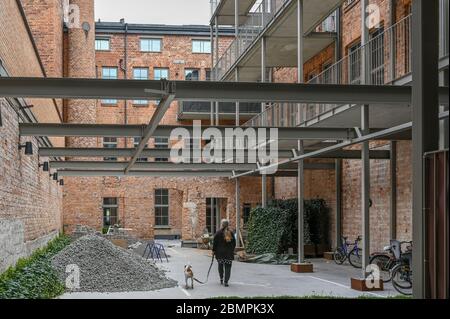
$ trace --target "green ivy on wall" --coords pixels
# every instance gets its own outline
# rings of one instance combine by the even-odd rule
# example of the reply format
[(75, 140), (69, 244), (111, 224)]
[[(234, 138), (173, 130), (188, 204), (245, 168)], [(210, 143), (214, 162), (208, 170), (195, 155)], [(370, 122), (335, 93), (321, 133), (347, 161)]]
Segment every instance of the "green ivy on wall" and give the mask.
[[(256, 208), (251, 211), (248, 227), (248, 231), (247, 252), (254, 254), (263, 254), (267, 253), (280, 254), (287, 252), (289, 247), (295, 250), (298, 244), (298, 203), (296, 199), (290, 199), (288, 200), (279, 200), (275, 201), (267, 208)], [(304, 200), (304, 240), (305, 244), (329, 244), (329, 209), (324, 200), (320, 199)]]

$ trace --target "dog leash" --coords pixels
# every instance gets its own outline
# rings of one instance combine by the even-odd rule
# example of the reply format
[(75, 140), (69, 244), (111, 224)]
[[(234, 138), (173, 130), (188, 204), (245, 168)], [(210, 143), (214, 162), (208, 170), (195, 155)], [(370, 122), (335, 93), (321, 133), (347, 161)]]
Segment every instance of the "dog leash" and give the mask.
[(210, 272), (212, 268), (214, 260), (214, 256), (216, 255), (212, 254), (212, 258), (207, 275), (206, 280), (203, 282), (200, 281), (194, 277), (193, 279), (197, 282), (201, 284), (205, 284), (207, 283), (209, 278)]

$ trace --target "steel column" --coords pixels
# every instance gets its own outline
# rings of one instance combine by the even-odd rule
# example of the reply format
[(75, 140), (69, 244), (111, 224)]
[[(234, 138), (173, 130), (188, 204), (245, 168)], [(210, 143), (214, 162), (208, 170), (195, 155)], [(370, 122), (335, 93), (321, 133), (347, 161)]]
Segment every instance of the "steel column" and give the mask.
[(397, 173), (396, 175), (397, 167), (397, 142), (393, 140), (390, 144), (390, 183), (391, 187), (390, 198), (390, 239), (397, 239)]
[(303, 36), (304, 32), (303, 23), (303, 0), (297, 0), (297, 82), (299, 83), (303, 83), (303, 72), (304, 74), (303, 65), (303, 56), (304, 40)]
[[(261, 39), (261, 83), (265, 83), (266, 81), (266, 39), (267, 38), (263, 37)], [(261, 103), (261, 112), (262, 114), (265, 110), (265, 102)]]
[(263, 173), (262, 172), (261, 179), (261, 190), (262, 196), (261, 195), (262, 204), (261, 202), (262, 208), (267, 208), (267, 174)]
[(238, 177), (236, 180), (235, 178), (235, 201), (236, 207), (235, 205), (236, 213), (236, 237), (237, 247), (241, 247), (241, 243), (240, 239), (241, 235), (240, 234), (240, 221), (241, 217), (240, 214), (241, 210), (240, 199), (240, 181)]
[[(240, 126), (240, 106), (239, 102), (236, 102), (235, 107), (236, 105), (235, 118), (235, 124), (237, 127)], [(235, 72), (235, 81), (238, 82), (239, 82), (239, 69), (240, 68), (236, 67)]]
[(341, 242), (342, 230), (342, 159), (337, 159), (335, 162), (335, 177), (336, 199), (336, 210), (335, 233), (335, 244), (337, 248)]
[(412, 148), (413, 170), (413, 235), (413, 252), (412, 257), (413, 279), (413, 297), (418, 298), (427, 298), (426, 283), (426, 269), (428, 265), (426, 259), (426, 242), (427, 238), (424, 215), (428, 212), (425, 201), (424, 156), (426, 152), (436, 151), (439, 145), (438, 82), (439, 26), (439, 1), (413, 0), (412, 5), (412, 111), (412, 129), (413, 139)]
[[(298, 195), (298, 263), (301, 264), (305, 262), (304, 255), (304, 160), (299, 160), (298, 163), (297, 189)], [(303, 141), (299, 139), (298, 144), (298, 149), (299, 155), (304, 155), (304, 148)]]

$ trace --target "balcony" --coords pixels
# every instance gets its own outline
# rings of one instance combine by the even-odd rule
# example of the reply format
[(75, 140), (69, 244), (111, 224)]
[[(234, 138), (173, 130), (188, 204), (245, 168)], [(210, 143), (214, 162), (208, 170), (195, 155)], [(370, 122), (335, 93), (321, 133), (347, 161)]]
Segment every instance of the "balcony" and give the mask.
[[(211, 102), (191, 102), (186, 101), (178, 103), (178, 120), (193, 120), (210, 119), (211, 113)], [(239, 103), (239, 113), (240, 119), (246, 120), (250, 119), (261, 112), (261, 103)], [(219, 105), (219, 115), (221, 119), (235, 119), (235, 110), (236, 108), (235, 103), (229, 102), (220, 102)]]
[[(373, 34), (369, 42), (355, 50), (336, 63), (332, 65), (315, 77), (308, 81), (308, 83), (319, 84), (361, 84), (361, 56), (366, 55), (368, 75), (366, 81), (367, 85), (407, 85), (411, 83), (411, 14), (384, 31)], [(359, 126), (358, 108), (354, 108), (355, 105), (274, 103), (268, 105), (265, 111), (248, 121), (244, 126), (276, 126), (280, 127), (299, 126), (313, 126), (318, 124), (331, 126), (336, 125), (339, 120), (347, 120), (348, 127)], [(399, 106), (395, 107), (387, 105), (377, 107), (378, 112), (370, 115), (374, 126), (380, 128), (384, 126), (389, 127), (409, 120), (410, 112), (409, 107)], [(448, 36), (448, 0), (441, 0), (440, 39), (440, 60), (439, 69), (448, 68), (449, 49)], [(342, 113), (348, 111), (346, 115)]]
[[(230, 74), (234, 67), (240, 67), (240, 81), (258, 81), (261, 73), (259, 69), (260, 65), (261, 38), (263, 34), (266, 39), (267, 53), (267, 67), (288, 67), (296, 65), (296, 56), (297, 20), (296, 16), (297, 2), (292, 0), (261, 0), (251, 8), (246, 19), (238, 28), (238, 37), (234, 40), (215, 64), (213, 71), (213, 75), (216, 80), (229, 80), (233, 78)], [(303, 26), (305, 31), (304, 38), (304, 61), (308, 60), (335, 40), (335, 25), (333, 12), (342, 2), (342, 0), (304, 0), (304, 21)]]

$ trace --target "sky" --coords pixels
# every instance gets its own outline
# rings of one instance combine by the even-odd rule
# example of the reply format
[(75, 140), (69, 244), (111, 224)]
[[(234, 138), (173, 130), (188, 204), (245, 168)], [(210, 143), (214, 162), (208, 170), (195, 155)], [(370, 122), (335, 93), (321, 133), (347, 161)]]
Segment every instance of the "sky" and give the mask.
[(209, 25), (210, 13), (210, 0), (95, 0), (95, 10), (96, 20), (101, 19), (102, 21), (117, 22), (124, 17), (126, 22), (131, 23), (164, 24), (173, 24), (177, 25), (186, 24), (198, 24)]

